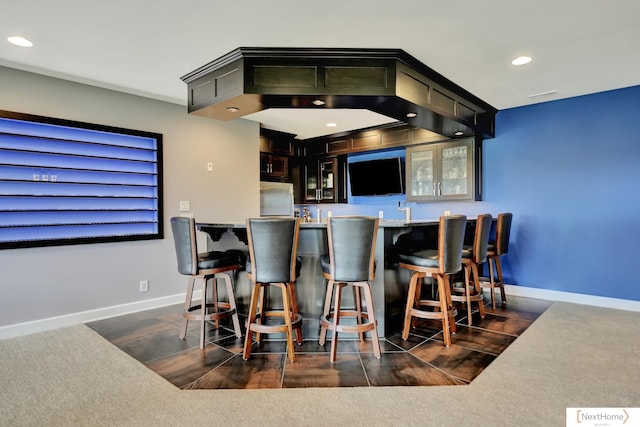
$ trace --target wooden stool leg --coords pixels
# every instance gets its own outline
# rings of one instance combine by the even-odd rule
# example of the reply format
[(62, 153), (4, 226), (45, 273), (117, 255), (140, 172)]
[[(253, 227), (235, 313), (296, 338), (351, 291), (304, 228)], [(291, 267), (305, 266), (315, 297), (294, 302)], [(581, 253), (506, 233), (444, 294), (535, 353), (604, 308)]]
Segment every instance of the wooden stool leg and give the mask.
[[(298, 308), (296, 291), (295, 290), (295, 282), (289, 282), (287, 287), (290, 299), (291, 306), (292, 310), (292, 321), (295, 321), (297, 318), (299, 313)], [(302, 327), (300, 322), (296, 327), (296, 340), (298, 345), (301, 345), (303, 341), (302, 334)]]
[(226, 285), (229, 302), (230, 308), (233, 312), (232, 317), (232, 322), (237, 339), (242, 337), (238, 314), (231, 277), (228, 273), (223, 273), (222, 275), (225, 281)]
[[(356, 321), (358, 325), (362, 325), (362, 299), (360, 287), (356, 285), (353, 286), (354, 292), (354, 297), (356, 312)], [(359, 331), (358, 335), (360, 341), (364, 341), (364, 333)], [(367, 311), (369, 310), (368, 303), (367, 304)]]
[(289, 298), (290, 293), (289, 292), (288, 285), (285, 283), (279, 283), (278, 285), (281, 289), (283, 304), (283, 314), (285, 323), (287, 328), (286, 329), (287, 351), (290, 362), (295, 362), (295, 354), (293, 344), (293, 335), (291, 313), (292, 313)]
[(502, 304), (506, 304), (506, 297), (504, 287), (504, 280), (502, 272), (500, 257), (498, 255), (495, 260), (499, 283), (501, 295), (501, 300)]
[(489, 268), (489, 275), (490, 283), (491, 295), (492, 307), (495, 311), (496, 307), (495, 287), (494, 272), (494, 267), (495, 259), (494, 257), (490, 257), (488, 258)]
[(451, 343), (449, 322), (448, 309), (448, 305), (446, 296), (447, 294), (445, 288), (445, 281), (443, 275), (437, 275), (439, 299), (442, 316), (443, 336), (445, 347), (449, 347)]
[(334, 282), (331, 280), (327, 280), (327, 287), (325, 296), (325, 300), (323, 312), (321, 320), (321, 328), (319, 342), (320, 345), (324, 345), (326, 340), (327, 327), (326, 325), (322, 325), (322, 321), (327, 319), (330, 313), (332, 296), (333, 292)]
[[(474, 263), (471, 267), (472, 268), (474, 287), (476, 294), (482, 296), (482, 290), (479, 277), (478, 265)], [(480, 315), (484, 319), (485, 317), (485, 312), (484, 303), (481, 298), (478, 302)]]
[(243, 360), (248, 360), (250, 356), (252, 343), (253, 339), (253, 334), (251, 330), (251, 326), (256, 320), (256, 316), (258, 300), (261, 287), (259, 283), (254, 283), (250, 302), (249, 313), (247, 321), (243, 356)]
[[(190, 306), (191, 308), (192, 300), (193, 290), (195, 282), (195, 277), (191, 276), (188, 281), (183, 313), (185, 314), (188, 313)], [(181, 328), (179, 336), (179, 339), (185, 339), (187, 330), (188, 323), (188, 319), (185, 317), (183, 317)]]
[(368, 282), (363, 282), (362, 285), (365, 296), (365, 301), (367, 308), (368, 320), (373, 323), (375, 327), (371, 332), (372, 342), (374, 355), (377, 359), (381, 359), (381, 354), (379, 341), (377, 327), (377, 322), (374, 311), (373, 300), (370, 285)]
[[(450, 278), (448, 274), (444, 274), (443, 277), (444, 287), (446, 299), (447, 306), (447, 310), (453, 307), (452, 303), (450, 287)], [(457, 326), (455, 321), (455, 317), (452, 313), (449, 317), (449, 325), (451, 333), (454, 334), (457, 332)]]
[(411, 277), (409, 285), (407, 300), (407, 305), (406, 303), (404, 322), (402, 335), (402, 339), (405, 340), (408, 338), (410, 326), (411, 326), (411, 310), (413, 309), (415, 301), (417, 283), (419, 279), (420, 274), (416, 272)]
[[(264, 302), (265, 298), (264, 294), (266, 285), (260, 284), (258, 298), (258, 307), (257, 309), (258, 313), (256, 319), (256, 324), (262, 324), (265, 319), (264, 312), (265, 314)], [(261, 333), (256, 331), (256, 342), (259, 343), (261, 342)]]
[(206, 325), (206, 319), (205, 319), (207, 312), (207, 292), (208, 284), (209, 280), (204, 276), (203, 281), (201, 308), (200, 312), (201, 316), (200, 337), (200, 348), (204, 349), (205, 345)]
[(335, 363), (337, 352), (338, 332), (337, 328), (339, 323), (340, 317), (341, 302), (341, 298), (343, 283), (336, 283), (335, 293), (334, 310), (332, 329), (333, 333), (331, 345), (330, 356), (330, 362)]
[(464, 281), (465, 291), (467, 310), (467, 320), (468, 326), (472, 326), (472, 310), (470, 296), (471, 298), (470, 279), (470, 274), (471, 274), (470, 270), (471, 268), (469, 264), (465, 263), (464, 266)]
[[(420, 309), (421, 303), (421, 292), (425, 277), (421, 275), (419, 275), (416, 285), (415, 293), (414, 306), (413, 308)], [(418, 326), (418, 322), (419, 318), (415, 316), (412, 316), (412, 320), (411, 323), (413, 328), (416, 328)]]
[[(211, 279), (212, 281), (212, 302), (213, 306), (214, 314), (218, 314), (220, 309), (219, 308), (218, 302), (217, 275)], [(219, 320), (216, 316), (216, 318), (214, 318), (214, 324), (216, 329), (220, 328), (219, 327)]]

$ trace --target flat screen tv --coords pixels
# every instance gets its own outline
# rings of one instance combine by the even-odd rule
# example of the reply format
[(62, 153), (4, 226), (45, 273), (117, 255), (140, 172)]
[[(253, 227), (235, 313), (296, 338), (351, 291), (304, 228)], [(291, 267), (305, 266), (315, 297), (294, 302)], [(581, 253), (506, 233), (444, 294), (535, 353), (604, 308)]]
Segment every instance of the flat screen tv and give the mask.
[(349, 177), (352, 196), (364, 196), (383, 195), (402, 194), (405, 192), (403, 163), (400, 157), (389, 158), (349, 163), (348, 167), (349, 171)]

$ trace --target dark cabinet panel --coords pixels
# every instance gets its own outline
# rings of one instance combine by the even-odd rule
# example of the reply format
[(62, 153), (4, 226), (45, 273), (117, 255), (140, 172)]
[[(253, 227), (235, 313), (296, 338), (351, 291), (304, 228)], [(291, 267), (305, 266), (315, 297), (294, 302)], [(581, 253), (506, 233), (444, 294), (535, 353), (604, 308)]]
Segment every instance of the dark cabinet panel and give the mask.
[(352, 91), (365, 88), (369, 91), (375, 88), (383, 89), (387, 89), (389, 85), (388, 71), (388, 67), (358, 67), (338, 66), (340, 67), (327, 66), (325, 69), (325, 86), (328, 88), (334, 88), (338, 93), (340, 88), (348, 88)]
[(354, 136), (352, 140), (352, 151), (373, 150), (377, 149), (380, 143), (380, 135), (377, 131), (373, 134), (360, 136)]
[(410, 141), (412, 137), (412, 129), (404, 128), (405, 129), (392, 130), (385, 132), (381, 132), (381, 139), (380, 144), (386, 146), (396, 146), (403, 145)]
[(262, 87), (275, 88), (316, 88), (318, 85), (318, 71), (316, 66), (258, 66), (253, 66), (253, 81), (256, 88)]
[(265, 153), (280, 154), (290, 156), (294, 155), (294, 139), (293, 135), (278, 132), (277, 134), (273, 131), (269, 132), (263, 130), (260, 136), (260, 151)]
[(343, 139), (332, 141), (328, 141), (326, 145), (326, 150), (327, 154), (347, 153), (352, 151), (352, 138)]
[(288, 181), (289, 177), (289, 157), (283, 156), (273, 155), (266, 153), (260, 153), (260, 166), (261, 180), (272, 181)]

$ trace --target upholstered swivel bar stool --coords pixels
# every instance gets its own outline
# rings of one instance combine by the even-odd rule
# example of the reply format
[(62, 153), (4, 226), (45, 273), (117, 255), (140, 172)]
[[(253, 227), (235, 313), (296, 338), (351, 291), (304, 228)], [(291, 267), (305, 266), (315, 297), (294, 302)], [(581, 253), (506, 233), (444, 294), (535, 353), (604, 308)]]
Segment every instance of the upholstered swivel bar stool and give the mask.
[(482, 287), (491, 288), (491, 297), (493, 310), (496, 308), (495, 288), (499, 288), (501, 293), (501, 300), (503, 305), (507, 303), (504, 287), (505, 286), (500, 259), (501, 256), (507, 254), (509, 247), (510, 231), (513, 217), (512, 213), (500, 213), (497, 220), (495, 241), (489, 242), (487, 255), (487, 259), (489, 266), (489, 278), (480, 278)]
[[(194, 218), (180, 217), (174, 217), (170, 220), (173, 234), (179, 272), (189, 277), (184, 307), (182, 327), (179, 335), (180, 339), (185, 339), (189, 319), (201, 321), (200, 330), (200, 348), (205, 348), (206, 321), (214, 321), (218, 327), (218, 320), (231, 317), (235, 334), (240, 339), (241, 331), (236, 306), (234, 291), (230, 273), (239, 269), (244, 261), (242, 256), (237, 251), (229, 252), (222, 252), (218, 251), (198, 253), (197, 247), (195, 222)], [(218, 301), (217, 278), (225, 279), (228, 302)], [(196, 278), (203, 281), (201, 302), (197, 304), (192, 301), (194, 287)], [(213, 279), (212, 293), (213, 297), (211, 302), (207, 303), (209, 283)]]
[[(450, 334), (456, 332), (455, 319), (457, 312), (452, 305), (449, 275), (460, 271), (462, 267), (461, 261), (466, 222), (466, 216), (460, 215), (441, 216), (439, 221), (438, 242), (438, 250), (429, 249), (407, 254), (399, 254), (399, 267), (413, 271), (409, 285), (402, 338), (407, 340), (413, 317), (442, 320), (444, 343), (447, 348), (452, 343)], [(421, 299), (420, 290), (424, 278), (429, 276), (435, 277), (437, 282), (438, 300)], [(439, 309), (439, 311), (427, 311), (421, 307), (430, 306)]]
[(492, 220), (491, 214), (482, 214), (477, 217), (475, 228), (473, 246), (463, 246), (462, 257), (462, 264), (464, 271), (464, 288), (452, 288), (452, 301), (465, 303), (467, 310), (467, 321), (470, 327), (472, 323), (472, 302), (477, 302), (481, 318), (485, 318), (485, 313), (483, 301), (483, 296), (479, 276), (478, 265), (484, 263), (487, 258), (487, 250)]
[[(338, 334), (342, 332), (359, 333), (360, 340), (364, 340), (364, 333), (370, 331), (374, 355), (377, 359), (381, 357), (376, 320), (370, 283), (374, 280), (375, 268), (375, 252), (379, 218), (355, 217), (332, 217), (328, 219), (327, 226), (328, 247), (329, 253), (320, 258), (324, 278), (328, 279), (323, 314), (320, 320), (321, 329), (319, 343), (324, 346), (328, 329), (332, 331), (332, 338), (330, 356), (330, 360), (333, 364), (336, 359)], [(342, 293), (345, 286), (354, 287), (354, 309), (342, 307)], [(346, 324), (341, 322), (342, 317), (354, 317), (357, 324)], [(362, 305), (362, 292), (364, 296), (365, 312)], [(334, 302), (332, 308), (332, 295)]]
[[(299, 276), (302, 260), (297, 257), (297, 250), (299, 230), (299, 220), (292, 218), (270, 218), (249, 218), (246, 222), (250, 258), (247, 261), (246, 268), (248, 276), (253, 285), (247, 323), (243, 360), (249, 359), (253, 340), (253, 333), (256, 332), (256, 341), (260, 343), (261, 333), (286, 333), (288, 357), (292, 363), (295, 359), (295, 353), (293, 345), (293, 329), (296, 328), (297, 340), (298, 344), (302, 344), (301, 317), (298, 310), (295, 288), (295, 280)], [(265, 308), (265, 288), (272, 286), (277, 287), (281, 290), (283, 309)], [(270, 324), (264, 320), (269, 317), (281, 317), (283, 321), (277, 324)]]

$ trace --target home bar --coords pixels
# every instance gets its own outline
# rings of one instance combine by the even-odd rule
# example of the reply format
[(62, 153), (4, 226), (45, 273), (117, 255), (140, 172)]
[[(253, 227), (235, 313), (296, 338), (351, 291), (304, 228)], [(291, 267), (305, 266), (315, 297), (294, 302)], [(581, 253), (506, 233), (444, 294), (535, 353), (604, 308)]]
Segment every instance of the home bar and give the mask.
[[(261, 132), (261, 179), (265, 181), (292, 182), (297, 214), (303, 218), (298, 245), (298, 255), (303, 259), (300, 277), (296, 281), (296, 290), (306, 338), (318, 336), (326, 283), (321, 270), (320, 257), (328, 254), (326, 225), (310, 206), (320, 203), (347, 203), (348, 197), (405, 193), (404, 162), (388, 153), (407, 147), (406, 200), (421, 202), (448, 200), (481, 200), (481, 163), (482, 139), (494, 137), (495, 109), (399, 49), (243, 48), (239, 48), (181, 77), (188, 86), (189, 113), (225, 121), (266, 110), (291, 109), (365, 109), (393, 119), (391, 123), (373, 128), (301, 140), (288, 133), (265, 129)], [(404, 206), (405, 221), (380, 220), (375, 259), (377, 271), (371, 288), (381, 337), (401, 328), (410, 272), (397, 268), (398, 238), (421, 235), (423, 247), (437, 247), (438, 220), (411, 218), (411, 208)], [(206, 218), (198, 218), (198, 228), (211, 236), (209, 250), (224, 250), (227, 234), (235, 235), (238, 240), (230, 239), (233, 249), (246, 249), (247, 239), (243, 224), (206, 223)], [(240, 308), (248, 306), (249, 286), (240, 272), (235, 295)], [(369, 162), (349, 162), (348, 155), (381, 151), (382, 158)], [(292, 215), (287, 209), (276, 214)]]

